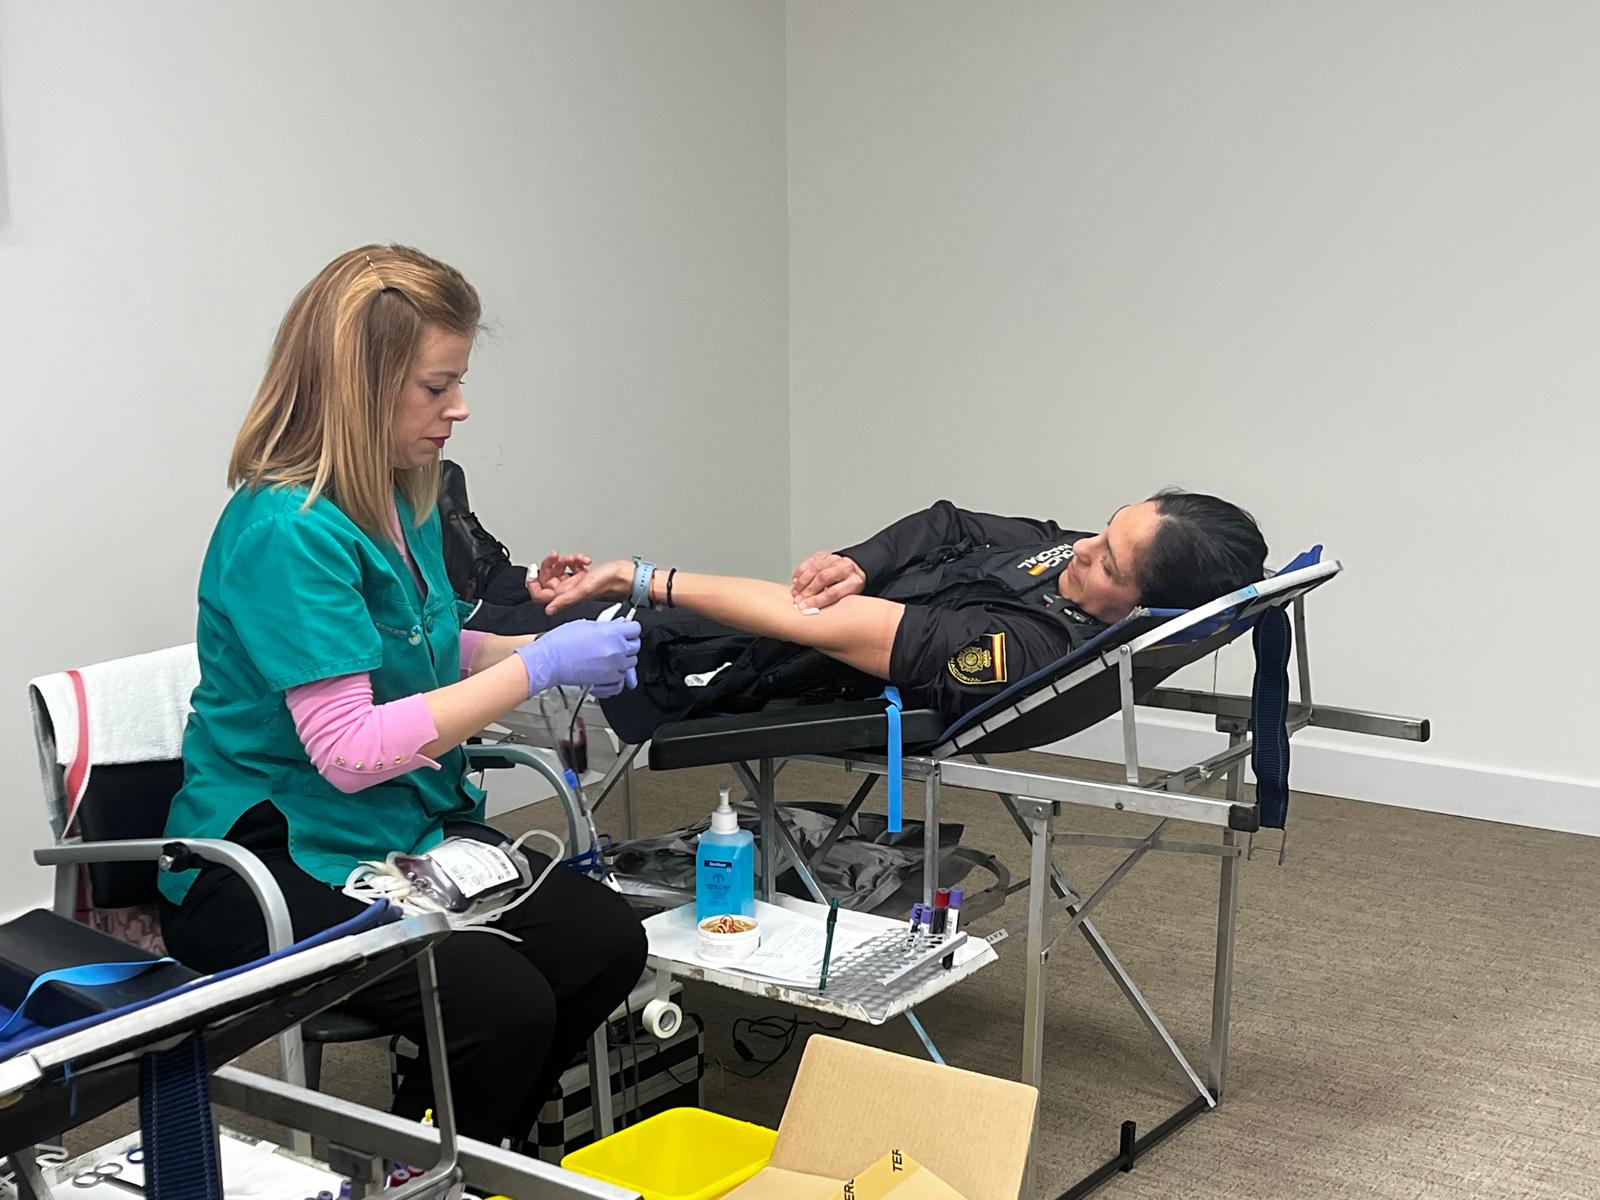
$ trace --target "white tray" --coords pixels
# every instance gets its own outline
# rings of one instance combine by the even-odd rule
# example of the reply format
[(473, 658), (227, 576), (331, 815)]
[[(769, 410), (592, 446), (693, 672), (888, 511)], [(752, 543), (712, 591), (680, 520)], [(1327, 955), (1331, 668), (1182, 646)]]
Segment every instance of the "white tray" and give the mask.
[[(985, 940), (969, 937), (954, 948), (952, 969), (944, 970), (937, 959), (888, 985), (850, 973), (836, 976), (831, 965), (828, 990), (751, 975), (735, 965), (708, 964), (697, 957), (698, 940), (692, 903), (648, 918), (643, 924), (649, 938), (649, 964), (677, 977), (704, 981), (810, 1009), (877, 1025), (896, 1017), (997, 960), (997, 954)], [(826, 925), (827, 906), (784, 896), (774, 906), (757, 900), (756, 920), (781, 924), (798, 918)], [(909, 933), (908, 922), (840, 909), (837, 927), (859, 934), (857, 941), (890, 931)], [(836, 944), (835, 961), (844, 955)]]

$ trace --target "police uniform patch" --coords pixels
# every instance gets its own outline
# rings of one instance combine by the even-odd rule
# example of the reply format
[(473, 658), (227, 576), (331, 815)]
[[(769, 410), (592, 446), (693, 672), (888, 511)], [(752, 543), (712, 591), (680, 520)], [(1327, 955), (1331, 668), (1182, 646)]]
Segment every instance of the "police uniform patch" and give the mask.
[(1004, 684), (1007, 680), (1005, 634), (1001, 632), (984, 635), (949, 659), (946, 667), (953, 678), (965, 685)]
[(1030, 556), (1017, 563), (1016, 568), (1025, 571), (1029, 577), (1040, 577), (1049, 571), (1062, 566), (1073, 558), (1075, 542), (1065, 542)]

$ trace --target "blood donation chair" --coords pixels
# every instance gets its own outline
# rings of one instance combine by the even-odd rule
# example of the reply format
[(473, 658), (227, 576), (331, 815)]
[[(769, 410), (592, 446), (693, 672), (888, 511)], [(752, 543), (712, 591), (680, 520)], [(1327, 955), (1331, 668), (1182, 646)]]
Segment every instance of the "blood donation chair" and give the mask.
[[(793, 867), (815, 900), (827, 899), (813, 869), (882, 778), (887, 780), (889, 828), (899, 828), (902, 778), (922, 783), (925, 850), (922, 900), (931, 903), (937, 880), (940, 788), (951, 785), (993, 794), (1030, 844), (1030, 877), (1006, 890), (1026, 892), (1025, 913), (988, 937), (992, 943), (1025, 934), (1026, 979), (1021, 1080), (1040, 1085), (1044, 1050), (1044, 992), (1048, 957), (1062, 935), (1075, 931), (1084, 938), (1147, 1028), (1185, 1077), (1193, 1098), (1159, 1127), (1141, 1136), (1124, 1121), (1117, 1156), (1061, 1198), (1080, 1196), (1223, 1098), (1241, 859), (1252, 853), (1258, 830), (1278, 829), (1280, 862), (1287, 839), (1289, 738), (1300, 729), (1314, 727), (1414, 741), (1428, 740), (1428, 721), (1314, 704), (1306, 639), (1306, 597), (1342, 570), (1318, 545), (1266, 580), (1191, 610), (1138, 609), (1082, 647), (1009, 686), (952, 722), (933, 710), (902, 709), (892, 688), (884, 700), (812, 705), (771, 705), (758, 713), (680, 721), (659, 727), (648, 744), (653, 771), (729, 763), (756, 805), (760, 818), (759, 869), (767, 895), (785, 863)], [(1089, 916), (1118, 882), (1151, 850), (1214, 857), (1220, 865), (1210, 1036), (1204, 1075), (1191, 1064)], [(776, 776), (785, 759), (817, 760), (866, 775), (810, 862), (776, 806)], [(992, 763), (989, 755), (1046, 746), (1120, 715), (1126, 783), (1114, 783)], [(1186, 767), (1145, 778), (1140, 771), (1137, 717), (1143, 707), (1212, 715), (1227, 747)], [(1248, 632), (1254, 641), (1257, 672), (1248, 697), (1161, 686), (1176, 670), (1202, 660)], [(1129, 855), (1091, 892), (1077, 890), (1052, 853), (1058, 843), (1126, 849)], [(1123, 836), (1056, 831), (1063, 805), (1082, 805), (1156, 819), (1153, 827)], [(1169, 828), (1177, 820), (1211, 831), (1207, 840)], [(1248, 759), (1258, 782), (1253, 799), (1244, 794), (1244, 768)], [(1288, 668), (1295, 655), (1298, 696), (1291, 702)], [(1221, 799), (1199, 792), (1214, 780), (1225, 781)], [(612, 774), (623, 772), (640, 748), (634, 746)], [(615, 779), (608, 777), (595, 792), (597, 806)]]

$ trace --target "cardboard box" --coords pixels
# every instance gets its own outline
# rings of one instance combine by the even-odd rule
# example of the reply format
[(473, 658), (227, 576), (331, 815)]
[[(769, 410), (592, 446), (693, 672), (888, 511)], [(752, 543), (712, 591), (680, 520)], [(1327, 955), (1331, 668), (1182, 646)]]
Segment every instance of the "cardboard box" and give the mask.
[(910, 1156), (897, 1150), (891, 1152), (844, 1184), (837, 1194), (840, 1200), (963, 1200), (957, 1192)]
[(1023, 1084), (939, 1065), (824, 1036), (809, 1038), (782, 1120), (769, 1166), (728, 1194), (728, 1200), (928, 1200), (1016, 1200), (1022, 1184), (1035, 1121), (1037, 1089)]

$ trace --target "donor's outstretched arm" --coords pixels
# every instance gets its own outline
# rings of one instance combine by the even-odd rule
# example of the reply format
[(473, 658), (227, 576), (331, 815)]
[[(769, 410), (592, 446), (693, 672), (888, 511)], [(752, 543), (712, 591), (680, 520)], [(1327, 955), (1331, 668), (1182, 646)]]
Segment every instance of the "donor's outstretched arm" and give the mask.
[[(889, 679), (890, 654), (906, 607), (902, 603), (853, 594), (820, 611), (800, 612), (789, 585), (747, 578), (678, 572), (672, 575), (671, 604), (749, 633), (811, 647), (875, 677)], [(560, 581), (546, 611), (552, 614), (580, 600), (628, 598), (636, 569), (631, 561), (619, 560), (598, 565)], [(649, 583), (650, 602), (657, 607), (667, 606), (667, 569), (658, 567)]]

